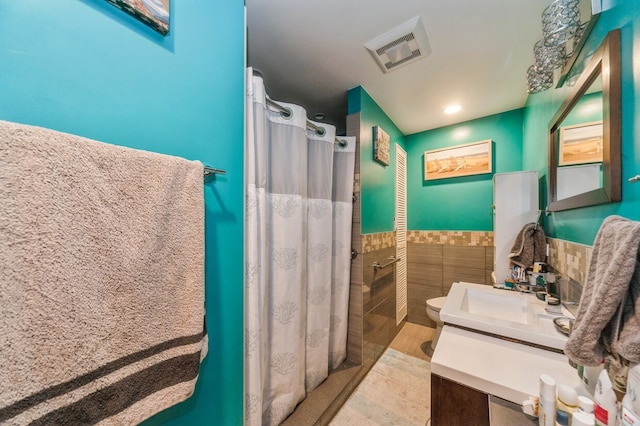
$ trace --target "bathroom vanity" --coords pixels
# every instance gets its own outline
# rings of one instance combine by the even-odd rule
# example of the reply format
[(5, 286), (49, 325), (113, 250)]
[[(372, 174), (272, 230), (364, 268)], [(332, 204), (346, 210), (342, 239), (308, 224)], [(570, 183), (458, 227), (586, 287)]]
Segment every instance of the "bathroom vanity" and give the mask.
[[(439, 315), (445, 324), (431, 362), (432, 382), (431, 398), (432, 426), (455, 424), (495, 425), (514, 424), (536, 424), (536, 419), (521, 413), (521, 404), (531, 396), (538, 396), (539, 375), (547, 374), (554, 378), (558, 384), (565, 384), (575, 388), (578, 393), (586, 396), (586, 391), (573, 367), (569, 365), (568, 358), (561, 352), (567, 338), (553, 327), (553, 319), (559, 315), (549, 315), (545, 310), (545, 304), (533, 295), (497, 289), (484, 285), (455, 282)], [(563, 311), (564, 315), (570, 316), (569, 311)], [(505, 424), (504, 416), (510, 420)]]

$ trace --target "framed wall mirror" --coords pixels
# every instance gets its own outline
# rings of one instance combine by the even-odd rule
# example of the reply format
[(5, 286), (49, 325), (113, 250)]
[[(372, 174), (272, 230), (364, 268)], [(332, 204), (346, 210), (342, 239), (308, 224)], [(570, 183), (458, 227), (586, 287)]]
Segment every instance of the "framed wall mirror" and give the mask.
[(607, 35), (598, 49), (587, 63), (583, 72), (549, 124), (549, 178), (548, 211), (559, 211), (599, 204), (621, 201), (621, 130), (620, 31), (615, 29)]

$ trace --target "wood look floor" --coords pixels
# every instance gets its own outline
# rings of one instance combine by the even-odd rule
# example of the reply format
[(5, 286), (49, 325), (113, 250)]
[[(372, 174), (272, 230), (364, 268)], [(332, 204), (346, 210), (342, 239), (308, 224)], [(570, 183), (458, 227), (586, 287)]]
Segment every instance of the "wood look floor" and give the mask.
[(435, 329), (421, 325), (407, 322), (398, 334), (390, 344), (389, 347), (411, 356), (430, 362), (432, 353), (431, 344), (432, 339), (435, 333)]
[(435, 329), (412, 323), (405, 323), (402, 329), (341, 409), (330, 423), (331, 426), (343, 426), (361, 424), (376, 426), (388, 425), (399, 426), (423, 426), (430, 423), (430, 378), (431, 342)]

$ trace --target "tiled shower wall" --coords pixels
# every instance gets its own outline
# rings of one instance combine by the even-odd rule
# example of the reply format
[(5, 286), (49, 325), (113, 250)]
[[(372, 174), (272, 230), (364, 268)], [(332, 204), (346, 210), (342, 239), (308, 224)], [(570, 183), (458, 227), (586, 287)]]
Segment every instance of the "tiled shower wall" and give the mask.
[(363, 235), (363, 288), (362, 292), (364, 321), (363, 322), (363, 355), (365, 364), (375, 362), (400, 330), (396, 325), (396, 296), (395, 263), (382, 269), (375, 270), (373, 266), (375, 262), (383, 265), (389, 262), (390, 256), (395, 256), (396, 246), (394, 232), (380, 233)]
[(351, 268), (347, 347), (347, 359), (359, 364), (363, 363), (363, 282), (363, 243), (361, 234), (360, 181), (360, 141), (359, 137), (360, 129), (360, 113), (347, 115), (347, 134), (356, 136), (355, 170), (354, 181), (354, 197), (352, 221), (352, 228), (351, 247), (356, 257), (352, 257)]
[(395, 255), (395, 234), (391, 232), (361, 235), (360, 172), (360, 143), (359, 139), (360, 127), (360, 113), (347, 115), (347, 135), (356, 135), (356, 156), (354, 190), (354, 207), (352, 225), (352, 249), (357, 253), (351, 264), (351, 274), (347, 358), (368, 368), (372, 366), (398, 332), (395, 322), (395, 296), (396, 290), (394, 269), (392, 265), (374, 273), (373, 262), (386, 263), (390, 255)]
[(434, 297), (446, 296), (452, 284), (457, 281), (464, 281), (491, 285), (491, 273), (493, 269), (493, 232), (471, 231), (407, 231), (408, 247), (408, 321), (414, 323), (435, 327), (435, 323), (428, 318), (426, 312), (426, 300)]

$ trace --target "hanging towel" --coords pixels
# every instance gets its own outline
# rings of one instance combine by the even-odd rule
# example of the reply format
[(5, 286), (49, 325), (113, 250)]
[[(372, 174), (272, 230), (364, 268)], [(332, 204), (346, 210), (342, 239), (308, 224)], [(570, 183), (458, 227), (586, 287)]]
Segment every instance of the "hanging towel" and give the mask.
[(46, 129), (0, 121), (0, 322), (0, 424), (136, 424), (158, 412), (191, 396), (198, 375), (201, 358), (206, 354), (206, 335), (203, 331), (204, 306), (203, 165), (175, 157), (110, 145)]
[(546, 258), (546, 240), (543, 227), (535, 223), (530, 223), (525, 225), (517, 235), (509, 255), (510, 261), (514, 264), (526, 269), (533, 267), (535, 262), (544, 262)]
[(640, 242), (640, 222), (631, 221), (619, 216), (609, 216), (604, 221), (599, 230), (595, 240), (585, 283), (573, 329), (564, 350), (567, 356), (577, 364), (597, 366), (606, 355), (613, 355), (615, 360), (620, 356), (629, 361), (640, 362), (640, 301), (638, 297), (640, 290), (638, 259), (637, 259)]

